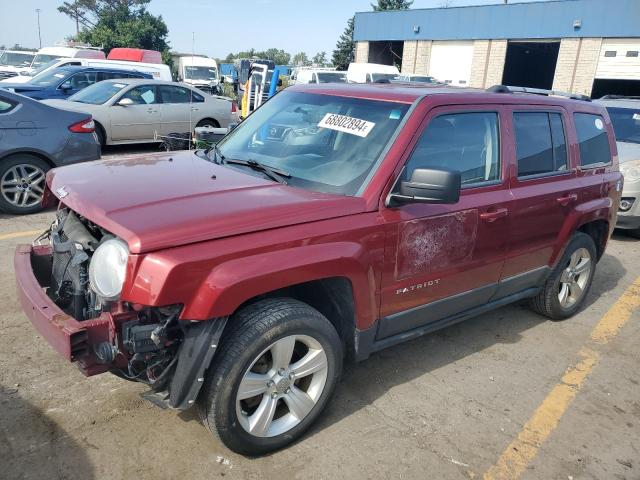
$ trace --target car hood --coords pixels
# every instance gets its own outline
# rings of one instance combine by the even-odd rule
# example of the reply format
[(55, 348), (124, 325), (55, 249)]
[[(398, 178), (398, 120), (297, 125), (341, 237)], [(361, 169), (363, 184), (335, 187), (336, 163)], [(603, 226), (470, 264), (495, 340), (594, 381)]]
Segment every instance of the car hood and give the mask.
[(201, 158), (192, 151), (133, 156), (117, 159), (84, 163), (51, 170), (47, 177), (47, 186), (68, 207), (126, 241), (132, 253), (142, 253), (165, 248), (252, 232), (359, 213), (365, 210), (365, 199), (312, 192), (276, 183), (229, 167), (217, 165)]
[(634, 160), (640, 160), (640, 144), (629, 142), (618, 141), (617, 143), (619, 162), (622, 163)]

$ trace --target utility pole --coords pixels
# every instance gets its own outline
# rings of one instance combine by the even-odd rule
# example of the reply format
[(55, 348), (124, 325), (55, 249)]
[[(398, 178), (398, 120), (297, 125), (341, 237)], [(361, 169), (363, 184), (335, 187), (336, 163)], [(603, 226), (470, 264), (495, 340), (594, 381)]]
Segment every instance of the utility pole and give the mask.
[(36, 9), (37, 15), (37, 22), (38, 30), (39, 44), (39, 48), (42, 48), (41, 32), (40, 23), (40, 15), (41, 9), (39, 8)]

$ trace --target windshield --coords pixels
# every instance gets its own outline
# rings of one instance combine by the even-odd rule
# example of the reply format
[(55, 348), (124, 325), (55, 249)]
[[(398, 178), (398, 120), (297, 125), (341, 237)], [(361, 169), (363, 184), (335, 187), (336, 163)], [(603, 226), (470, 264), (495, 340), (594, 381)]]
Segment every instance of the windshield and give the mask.
[(435, 83), (436, 83), (434, 78), (429, 76), (408, 76), (407, 79), (410, 82)]
[(217, 79), (217, 70), (215, 67), (195, 66), (184, 66), (184, 78), (192, 80), (200, 80), (211, 81)]
[(607, 110), (613, 124), (616, 140), (619, 141), (634, 143), (640, 143), (640, 104), (637, 109), (608, 107)]
[(32, 68), (37, 68), (42, 66), (52, 61), (63, 57), (59, 55), (36, 54), (31, 65)]
[(0, 56), (0, 65), (9, 66), (21, 66), (28, 67), (30, 64), (35, 54), (29, 53), (3, 52)]
[(69, 101), (98, 105), (105, 103), (124, 88), (128, 85), (112, 81), (103, 81), (94, 84), (82, 90), (68, 98)]
[(390, 80), (388, 81), (395, 79), (398, 75), (399, 74), (388, 73), (390, 74), (380, 73), (371, 73), (370, 76), (371, 76), (371, 80), (372, 82), (376, 82), (382, 80)]
[(30, 79), (27, 83), (31, 85), (45, 86), (56, 85), (60, 83), (68, 74), (67, 72), (64, 72), (57, 69), (53, 69), (42, 73)]
[(346, 73), (338, 72), (317, 72), (318, 83), (346, 83), (347, 81)]
[[(298, 92), (282, 91), (258, 109), (218, 144), (218, 151), (224, 158), (248, 161), (253, 160), (284, 171), (292, 176), (286, 179), (290, 185), (320, 192), (348, 195), (355, 195), (366, 182), (380, 159), (382, 153), (410, 107), (406, 104)], [(261, 173), (248, 171), (256, 176)]]
[(54, 65), (57, 64), (58, 61), (59, 60), (55, 59), (41, 65), (30, 73), (29, 75), (33, 76), (34, 77), (38, 75)]

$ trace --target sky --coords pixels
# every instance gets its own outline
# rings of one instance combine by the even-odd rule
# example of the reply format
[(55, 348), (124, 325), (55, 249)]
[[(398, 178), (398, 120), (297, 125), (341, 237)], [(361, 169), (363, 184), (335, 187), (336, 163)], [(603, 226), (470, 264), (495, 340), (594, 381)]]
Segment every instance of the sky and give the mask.
[[(195, 52), (223, 59), (228, 53), (252, 49), (261, 50), (272, 48), (283, 49), (292, 54), (303, 51), (312, 56), (324, 50), (329, 58), (338, 38), (345, 28), (347, 21), (355, 12), (371, 10), (370, 0), (152, 0), (147, 8), (155, 15), (162, 15), (169, 29), (169, 40), (172, 50), (183, 52)], [(3, 18), (0, 30), (0, 45), (12, 46), (16, 43), (26, 47), (38, 48), (37, 8), (41, 8), (40, 21), (43, 46), (50, 46), (75, 33), (75, 22), (56, 10), (63, 0), (0, 0), (0, 9)], [(415, 0), (412, 8), (428, 8), (441, 6), (444, 2), (454, 6), (502, 3), (502, 0)], [(511, 3), (532, 0), (510, 0)]]

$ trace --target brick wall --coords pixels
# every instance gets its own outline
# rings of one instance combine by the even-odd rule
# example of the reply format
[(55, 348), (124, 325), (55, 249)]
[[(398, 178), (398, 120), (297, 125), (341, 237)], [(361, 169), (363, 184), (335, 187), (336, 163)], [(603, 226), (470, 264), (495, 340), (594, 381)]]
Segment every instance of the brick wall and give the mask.
[(592, 90), (594, 80), (602, 42), (602, 38), (583, 38), (577, 39), (565, 38), (561, 40), (560, 47), (553, 85), (554, 90), (590, 95)]
[(417, 41), (417, 47), (415, 69), (414, 73), (418, 74), (427, 75), (429, 74), (429, 69), (432, 45), (432, 41)]
[(367, 63), (369, 54), (369, 42), (365, 41), (361, 41), (356, 43), (355, 62), (358, 63)]
[(476, 88), (487, 88), (494, 85), (503, 83), (502, 82), (507, 46), (507, 40), (476, 40), (474, 43), (474, 49), (471, 72), (470, 86)]
[(415, 73), (415, 68), (417, 49), (418, 41), (404, 41), (403, 54), (401, 69), (401, 72), (407, 74)]

